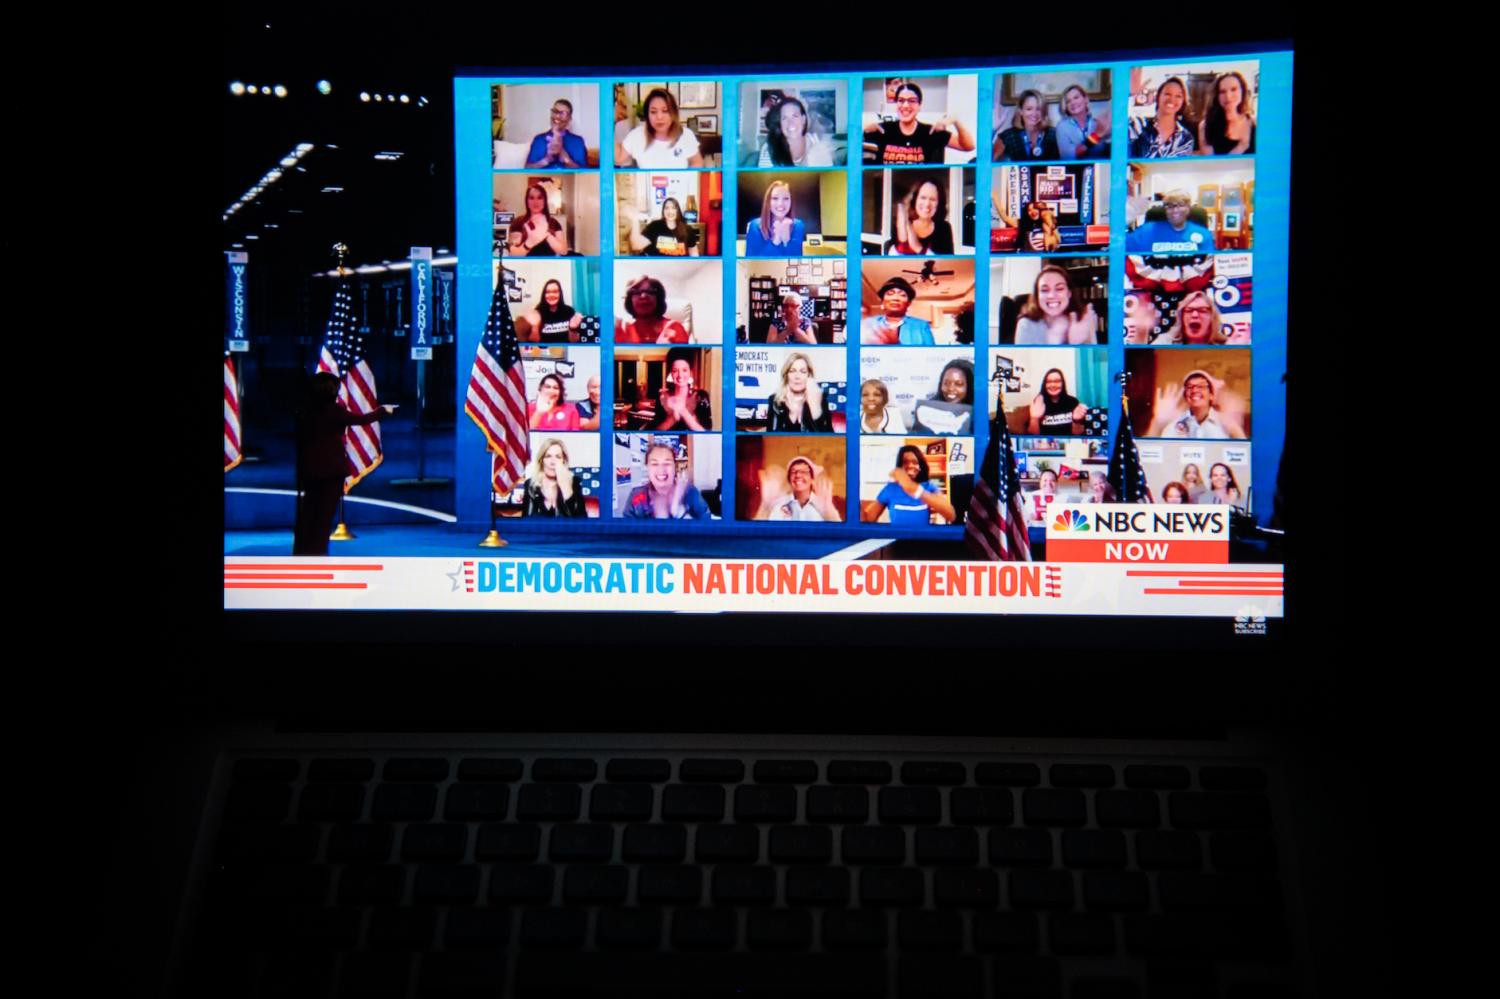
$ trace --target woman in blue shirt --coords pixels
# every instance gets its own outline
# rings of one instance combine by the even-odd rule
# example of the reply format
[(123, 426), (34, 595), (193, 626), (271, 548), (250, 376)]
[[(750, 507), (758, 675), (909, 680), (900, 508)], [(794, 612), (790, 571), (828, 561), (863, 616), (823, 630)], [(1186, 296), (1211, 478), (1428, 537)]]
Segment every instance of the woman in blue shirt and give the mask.
[(786, 181), (776, 180), (769, 185), (764, 196), (762, 214), (748, 223), (746, 233), (746, 256), (773, 256), (796, 257), (801, 255), (806, 232), (804, 222), (794, 217), (791, 190)]
[(1061, 102), (1062, 116), (1056, 129), (1059, 152), (1063, 159), (1108, 159), (1110, 154), (1108, 122), (1101, 126), (1091, 111), (1088, 96), (1081, 86), (1074, 84), (1065, 90)]
[(891, 482), (884, 486), (875, 500), (861, 502), (861, 519), (865, 522), (876, 522), (885, 511), (890, 510), (889, 523), (896, 526), (920, 526), (930, 524), (932, 513), (937, 513), (946, 524), (955, 521), (955, 512), (951, 503), (930, 478), (929, 468), (925, 457), (917, 447), (908, 444), (899, 449), (895, 468), (890, 473)]

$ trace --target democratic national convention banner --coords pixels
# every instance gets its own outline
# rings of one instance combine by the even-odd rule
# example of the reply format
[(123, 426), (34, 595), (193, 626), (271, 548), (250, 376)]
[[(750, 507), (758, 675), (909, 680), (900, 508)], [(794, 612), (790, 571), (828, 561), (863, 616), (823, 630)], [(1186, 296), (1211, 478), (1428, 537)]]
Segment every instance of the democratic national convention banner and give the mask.
[(1197, 616), (1255, 620), (1283, 617), (1283, 565), (1276, 564), (1203, 565), (1199, 564), (920, 562), (881, 560), (765, 560), (625, 558), (513, 559), (480, 557), (376, 558), (227, 558), (225, 564), (225, 606), (229, 609), (473, 610), (517, 611), (578, 610), (580, 596), (597, 611), (900, 613)]

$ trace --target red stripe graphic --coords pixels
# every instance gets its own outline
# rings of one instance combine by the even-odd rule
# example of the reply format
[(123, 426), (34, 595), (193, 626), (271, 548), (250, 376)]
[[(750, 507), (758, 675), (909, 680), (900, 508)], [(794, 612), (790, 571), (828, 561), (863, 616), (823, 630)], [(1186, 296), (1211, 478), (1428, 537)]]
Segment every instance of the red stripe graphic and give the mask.
[(265, 583), (243, 582), (225, 582), (225, 589), (367, 589), (367, 584), (361, 583)]
[(226, 562), (226, 570), (287, 570), (306, 571), (329, 570), (356, 571), (383, 571), (383, 564), (324, 564), (310, 565), (306, 563), (295, 563), (289, 564), (267, 563)]
[(335, 578), (335, 574), (331, 573), (226, 573), (224, 577), (227, 580), (331, 580)]
[(1148, 595), (1230, 595), (1253, 596), (1275, 596), (1282, 595), (1282, 590), (1250, 589), (1218, 589), (1185, 591), (1180, 589), (1155, 589), (1147, 588), (1143, 592)]
[(1235, 578), (1270, 577), (1281, 579), (1284, 574), (1279, 571), (1214, 571), (1210, 570), (1196, 571), (1129, 570), (1126, 576), (1161, 577), (1231, 577)]

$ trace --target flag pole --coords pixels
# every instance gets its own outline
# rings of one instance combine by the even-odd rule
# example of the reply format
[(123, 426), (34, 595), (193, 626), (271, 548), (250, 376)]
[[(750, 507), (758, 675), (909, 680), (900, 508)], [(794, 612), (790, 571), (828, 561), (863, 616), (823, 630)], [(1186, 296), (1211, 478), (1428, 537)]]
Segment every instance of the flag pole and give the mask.
[[(347, 527), (346, 516), (346, 496), (340, 495), (339, 522), (328, 539), (332, 542), (350, 541), (358, 537)], [(349, 249), (346, 244), (339, 242), (333, 246), (333, 251), (337, 256), (337, 270), (340, 278), (345, 276), (345, 262), (349, 253)], [(346, 379), (348, 373), (341, 370), (340, 375), (341, 380)]]
[(484, 539), (478, 543), (479, 547), (493, 548), (507, 546), (508, 542), (500, 537), (496, 525), (495, 504), (492, 481), (491, 490), (491, 496), (489, 504), (490, 514), (490, 530)]

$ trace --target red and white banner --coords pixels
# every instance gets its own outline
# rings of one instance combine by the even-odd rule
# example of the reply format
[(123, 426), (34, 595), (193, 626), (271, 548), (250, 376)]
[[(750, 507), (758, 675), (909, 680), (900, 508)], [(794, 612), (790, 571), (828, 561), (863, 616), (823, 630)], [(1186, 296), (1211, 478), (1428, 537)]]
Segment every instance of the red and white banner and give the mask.
[(1283, 616), (1283, 566), (1274, 564), (1221, 566), (1174, 564), (935, 562), (876, 560), (766, 560), (615, 558), (234, 558), (225, 560), (225, 606), (229, 609), (300, 609), (670, 611), (693, 612), (1000, 614), (1189, 616), (1262, 619)]

